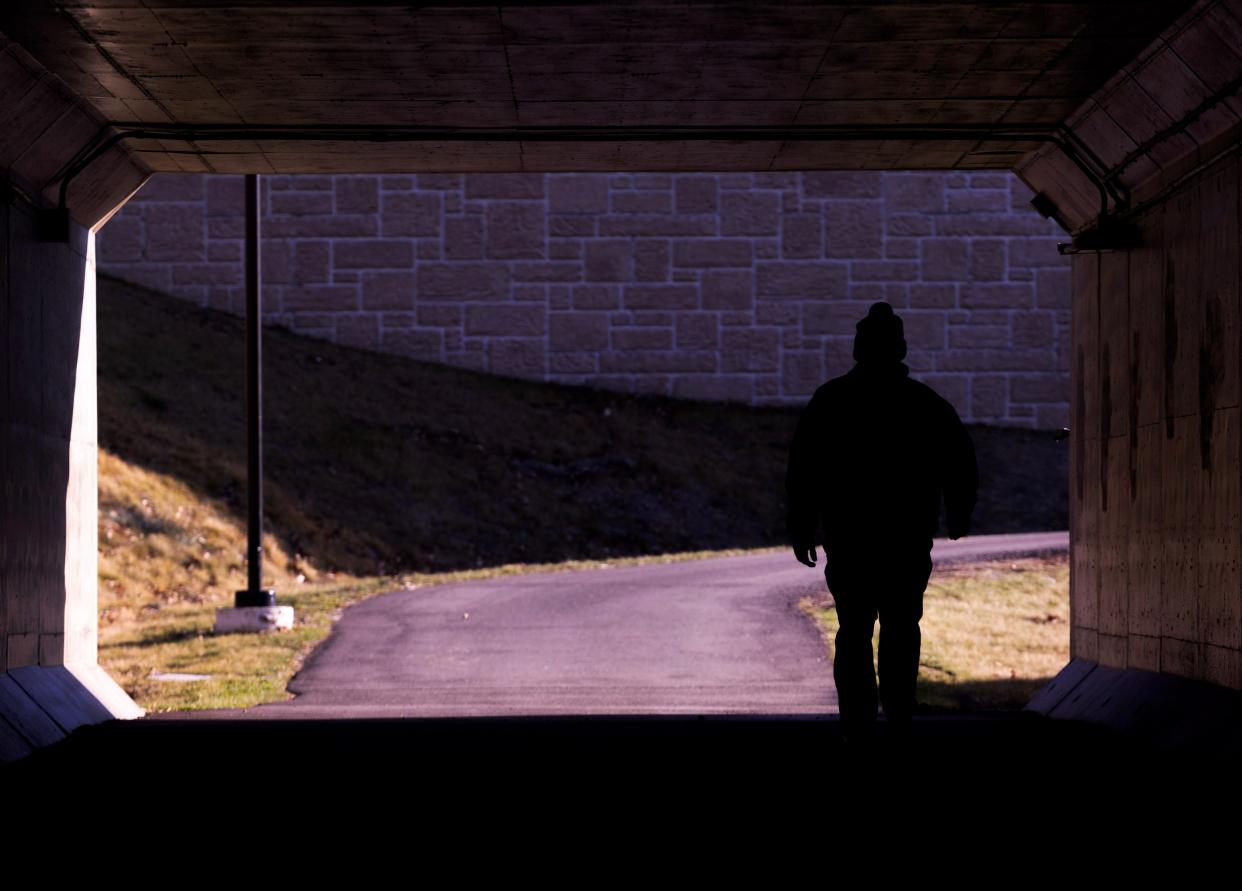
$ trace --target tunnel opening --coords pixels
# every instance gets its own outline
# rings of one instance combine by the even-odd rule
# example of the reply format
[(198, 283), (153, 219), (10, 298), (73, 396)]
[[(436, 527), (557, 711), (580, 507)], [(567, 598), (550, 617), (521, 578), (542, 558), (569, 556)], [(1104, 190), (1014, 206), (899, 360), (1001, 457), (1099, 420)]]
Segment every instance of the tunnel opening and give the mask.
[[(971, 427), (986, 475), (974, 531), (1006, 533), (1064, 529), (1065, 448), (1052, 437), (1067, 412), (1068, 267), (1056, 249), (1056, 227), (1028, 207), (1031, 191), (1004, 171), (903, 173), (406, 175), (264, 178), (268, 457), (269, 581), (291, 594), (337, 585), (425, 586), (443, 572), (509, 573), (560, 564), (621, 567), (637, 558), (677, 573), (696, 599), (713, 597), (691, 568), (659, 566), (701, 552), (785, 551), (783, 476), (795, 420), (813, 388), (850, 368), (854, 326), (871, 302), (888, 299), (906, 320), (912, 372), (946, 394)], [(243, 313), (239, 177), (158, 177), (100, 232), (104, 359), (101, 365), (103, 623), (124, 637), (134, 615), (214, 602), (238, 583), (237, 540), (194, 530), (238, 523), (245, 506), (240, 320), (210, 310)], [(183, 689), (226, 666), (218, 656), (141, 676), (147, 658), (125, 664), (131, 690)], [(670, 669), (662, 682), (725, 709), (745, 709), (744, 675), (734, 672), (735, 693), (694, 694), (695, 670)], [(449, 612), (477, 628), (489, 609), (477, 602)], [(190, 627), (153, 640), (158, 647), (196, 644)], [(145, 584), (135, 547), (166, 568)], [(156, 497), (135, 496), (109, 476), (129, 477)], [(770, 608), (784, 611), (804, 598), (772, 597)], [(803, 594), (824, 586), (816, 573), (806, 573)], [(526, 708), (550, 708), (532, 689)], [(983, 702), (1004, 698), (979, 682)], [(703, 620), (687, 613), (680, 633)]]
[[(39, 3), (0, 14), (0, 61), (16, 124), (0, 141), (9, 199), (38, 209), (43, 239), (99, 225), (152, 172), (235, 173), (357, 169), (363, 155), (327, 130), (415, 120), (446, 138), (410, 146), (393, 139), (365, 154), (371, 173), (404, 169), (553, 171), (734, 170), (1013, 168), (1030, 187), (1041, 210), (1071, 232), (1073, 389), (1071, 430), (1072, 660), (1039, 707), (1044, 713), (1152, 728), (1153, 714), (1202, 742), (1209, 708), (1169, 706), (1204, 700), (1169, 693), (1175, 680), (1230, 691), (1242, 686), (1237, 598), (1232, 433), (1236, 246), (1231, 242), (1237, 117), (1238, 12), (1226, 1), (1191, 4), (1072, 4), (1013, 9), (977, 4), (782, 6), (760, 24), (737, 8), (704, 4), (637, 22), (630, 7), (456, 9), (376, 7), (359, 19), (329, 7), (295, 11), (257, 3), (235, 11), (154, 4), (63, 7)], [(4, 689), (38, 712), (40, 696), (18, 683), (19, 673), (51, 677), (60, 667), (56, 641), (63, 636), (80, 678), (95, 666), (93, 573), (76, 573), (62, 604), (50, 594), (63, 567), (41, 558), (75, 544), (94, 516), (94, 467), (86, 460), (71, 468), (64, 523), (40, 527), (37, 547), (4, 551)], [(5, 320), (27, 311), (37, 294), (50, 318), (72, 296), (14, 281), (9, 259), (30, 245), (7, 226)], [(10, 397), (4, 417), (5, 444), (22, 459), (4, 464), (5, 505), (16, 504), (30, 448)], [(41, 333), (37, 349), (14, 351), (9, 380), (58, 373), (60, 356)], [(235, 78), (242, 57), (255, 67), (274, 59), (310, 91), (284, 90), (276, 102), (263, 77)], [(257, 34), (282, 35), (299, 54), (253, 52)], [(32, 737), (6, 716), (0, 737), (20, 752)], [(565, 127), (604, 138), (566, 142), (554, 130)], [(267, 121), (299, 131), (244, 130), (243, 121)], [(32, 429), (62, 440), (42, 410)], [(63, 549), (67, 564), (91, 562), (82, 547)], [(404, 43), (439, 47), (423, 57), (401, 52)], [(74, 161), (111, 141), (80, 174)], [(150, 392), (140, 402), (153, 409), (174, 404)], [(402, 37), (377, 53), (375, 33)], [(108, 699), (105, 684), (81, 702)], [(294, 33), (282, 27), (294, 21), (314, 26)], [(772, 138), (745, 138), (757, 124)], [(36, 480), (52, 503), (62, 495)], [(844, 119), (854, 136), (832, 129)]]

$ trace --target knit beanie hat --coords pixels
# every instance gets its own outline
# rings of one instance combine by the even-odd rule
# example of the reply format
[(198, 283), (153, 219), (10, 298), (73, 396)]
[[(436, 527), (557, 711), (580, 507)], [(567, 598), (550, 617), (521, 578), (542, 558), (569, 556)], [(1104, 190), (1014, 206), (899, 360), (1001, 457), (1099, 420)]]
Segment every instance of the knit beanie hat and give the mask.
[(907, 346), (904, 336), (904, 327), (900, 318), (896, 316), (891, 305), (886, 302), (877, 302), (870, 307), (868, 315), (857, 323), (857, 332), (854, 343), (853, 356), (857, 362), (875, 364), (900, 362), (907, 355)]

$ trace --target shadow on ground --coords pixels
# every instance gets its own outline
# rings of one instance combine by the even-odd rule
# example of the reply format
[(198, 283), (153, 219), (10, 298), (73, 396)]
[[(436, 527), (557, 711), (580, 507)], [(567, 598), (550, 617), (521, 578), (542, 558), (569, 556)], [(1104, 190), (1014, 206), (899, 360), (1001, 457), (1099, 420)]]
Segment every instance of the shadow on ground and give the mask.
[(919, 710), (922, 715), (930, 716), (997, 710), (1007, 710), (1020, 709), (1053, 679), (1049, 676), (1037, 678), (1017, 678), (1001, 680), (948, 682), (930, 680), (920, 676), (918, 683)]

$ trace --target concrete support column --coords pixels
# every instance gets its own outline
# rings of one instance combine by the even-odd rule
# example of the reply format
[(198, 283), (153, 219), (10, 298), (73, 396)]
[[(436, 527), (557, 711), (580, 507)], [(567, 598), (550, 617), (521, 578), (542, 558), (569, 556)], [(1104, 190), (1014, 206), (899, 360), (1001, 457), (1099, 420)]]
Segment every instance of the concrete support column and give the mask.
[(74, 224), (69, 244), (41, 243), (35, 239), (33, 215), (29, 209), (16, 204), (0, 208), (0, 320), (4, 333), (3, 398), (0, 402), (0, 506), (0, 630), (0, 650), (5, 668), (96, 661), (97, 545), (97, 454), (95, 382), (95, 303), (93, 234)]
[(81, 724), (142, 713), (97, 665), (97, 521), (98, 479), (96, 380), (96, 330), (94, 233), (73, 222), (68, 243), (41, 242), (35, 236), (34, 210), (17, 202), (0, 207), (0, 657), (0, 761), (24, 754), (30, 747), (54, 741)]
[(54, 208), (61, 198), (54, 174), (102, 129), (98, 113), (18, 45), (0, 34), (0, 95), (4, 96), (5, 126), (0, 129), (0, 762), (21, 757), (36, 747), (52, 743), (82, 724), (142, 714), (135, 704), (97, 665), (97, 468), (95, 232), (144, 182), (149, 172), (118, 145), (80, 174), (68, 191), (68, 240), (43, 242), (36, 235), (36, 208)]

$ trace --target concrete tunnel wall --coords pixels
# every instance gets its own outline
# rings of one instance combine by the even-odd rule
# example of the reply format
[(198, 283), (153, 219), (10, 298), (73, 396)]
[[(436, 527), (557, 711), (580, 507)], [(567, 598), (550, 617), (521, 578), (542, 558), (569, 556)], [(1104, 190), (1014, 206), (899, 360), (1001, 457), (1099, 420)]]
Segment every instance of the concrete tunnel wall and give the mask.
[(97, 514), (98, 488), (94, 234), (75, 222), (67, 244), (37, 241), (32, 210), (16, 203), (0, 206), (0, 436), (0, 669), (0, 762), (57, 739), (80, 724), (141, 713), (97, 664)]
[(94, 235), (74, 224), (68, 245), (36, 241), (32, 211), (24, 206), (0, 207), (0, 305), (4, 332), (3, 395), (0, 417), (0, 593), (0, 659), (6, 668), (96, 661), (97, 469), (95, 383), (95, 296)]
[(141, 185), (147, 174), (118, 153), (110, 155), (73, 194), (67, 243), (38, 239), (34, 203), (52, 199), (34, 188), (100, 126), (99, 118), (19, 47), (0, 36), (0, 107), (5, 108), (5, 127), (0, 128), (0, 763), (57, 740), (81, 724), (142, 713), (97, 663), (97, 517), (98, 483), (96, 383), (95, 230)]
[[(1015, 171), (1081, 239), (1072, 262), (1070, 519), (1071, 525), (1071, 662), (1031, 707), (1058, 717), (1100, 720), (1158, 736), (1198, 724), (1204, 740), (1226, 738), (1199, 720), (1209, 713), (1235, 715), (1242, 682), (1242, 477), (1240, 250), (1242, 123), (1242, 1), (1201, 0), (1095, 92), (1064, 124), (1099, 163), (1102, 179), (1094, 182), (1075, 169), (1061, 149), (1049, 143), (1024, 158)], [(1089, 249), (1097, 235), (1108, 250)], [(1101, 205), (1101, 181), (1111, 190)]]
[(1239, 372), (1240, 335), (1239, 274), (1240, 161), (1235, 153), (1208, 168), (1137, 218), (1143, 245), (1132, 250), (1080, 254), (1073, 259), (1074, 311), (1071, 501), (1073, 603), (1071, 655), (1110, 667), (1147, 669), (1242, 689), (1242, 450)]

